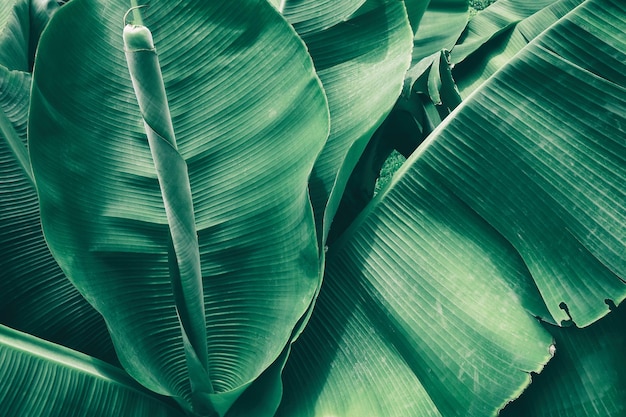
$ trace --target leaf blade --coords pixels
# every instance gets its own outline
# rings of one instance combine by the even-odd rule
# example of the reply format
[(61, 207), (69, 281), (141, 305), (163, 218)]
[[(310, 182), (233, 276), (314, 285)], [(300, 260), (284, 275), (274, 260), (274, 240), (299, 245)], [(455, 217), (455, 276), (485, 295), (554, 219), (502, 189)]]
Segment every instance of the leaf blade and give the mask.
[(3, 412), (15, 417), (36, 415), (47, 416), (80, 415), (107, 416), (113, 414), (131, 416), (183, 416), (180, 412), (162, 399), (153, 395), (140, 387), (121, 370), (82, 354), (0, 325), (0, 370), (3, 376), (0, 383), (0, 395)]
[[(546, 49), (541, 41), (560, 29), (558, 24), (528, 46), (465, 101), (435, 131), (395, 176), (390, 187), (382, 191), (331, 249), (324, 286), (311, 323), (294, 346), (294, 352), (285, 372), (287, 390), (281, 416), (363, 415), (368, 410), (392, 410), (390, 415), (494, 415), (507, 403), (520, 395), (531, 379), (522, 372), (538, 372), (554, 350), (549, 336), (532, 317), (561, 322), (572, 317), (580, 326), (599, 319), (609, 311), (604, 299), (610, 296), (617, 304), (624, 299), (624, 226), (623, 155), (624, 87), (589, 72)], [(580, 28), (593, 27), (594, 14), (612, 15), (619, 24), (625, 15), (624, 6), (612, 1), (591, 1), (561, 22), (565, 26), (576, 20)], [(568, 303), (569, 312), (562, 311), (551, 290), (574, 294), (575, 302)], [(609, 45), (622, 37), (617, 25), (604, 31)], [(477, 374), (464, 380), (464, 373), (482, 361)], [(406, 403), (410, 411), (392, 406)], [(523, 321), (525, 336), (517, 334)], [(446, 349), (457, 350), (450, 359)], [(567, 46), (564, 42), (549, 49)], [(626, 51), (620, 46), (610, 51)], [(397, 380), (384, 375), (400, 375)], [(477, 355), (471, 347), (480, 347)]]
[[(308, 309), (319, 283), (319, 260), (307, 182), (312, 165), (328, 134), (328, 111), (324, 94), (303, 44), (279, 15), (264, 1), (243, 1), (239, 4), (201, 2), (178, 4), (156, 2), (146, 9), (144, 21), (169, 21), (167, 25), (155, 24), (153, 33), (159, 54), (179, 151), (188, 166), (201, 259), (210, 377), (217, 394), (205, 396), (222, 415), (239, 394), (280, 355), (301, 315)], [(62, 266), (107, 320), (124, 365), (150, 389), (174, 396), (189, 407), (190, 391), (184, 353), (184, 338), (176, 310), (168, 263), (168, 220), (122, 51), (120, 22), (127, 8), (120, 2), (109, 3), (103, 9), (98, 1), (74, 0), (59, 11), (43, 38), (38, 61), (31, 111), (31, 156), (40, 173), (38, 180), (45, 231)], [(75, 28), (82, 36), (68, 36), (63, 27), (68, 21), (81, 21)], [(60, 82), (44, 74), (63, 71), (73, 75)], [(178, 21), (192, 33), (207, 35), (190, 37), (181, 33)], [(288, 66), (292, 71), (281, 75), (274, 68)]]

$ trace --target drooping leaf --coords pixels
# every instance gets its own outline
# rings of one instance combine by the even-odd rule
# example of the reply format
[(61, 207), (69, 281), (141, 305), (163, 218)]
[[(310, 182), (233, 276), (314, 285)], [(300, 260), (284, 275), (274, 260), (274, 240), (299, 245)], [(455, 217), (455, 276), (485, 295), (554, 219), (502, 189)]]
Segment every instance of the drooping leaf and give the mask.
[(43, 224), (50, 246), (66, 273), (106, 319), (121, 360), (132, 376), (154, 391), (177, 397), (188, 409), (192, 394), (205, 400), (205, 405), (223, 415), (239, 394), (278, 357), (290, 340), (293, 328), (307, 309), (319, 285), (318, 247), (306, 184), (314, 161), (327, 137), (329, 116), (325, 97), (304, 46), (291, 28), (266, 1), (180, 2), (152, 2), (142, 11), (144, 22), (151, 27), (160, 61), (179, 151), (188, 168), (201, 261), (208, 350), (208, 373), (214, 394), (189, 385), (190, 372), (200, 372), (185, 362), (185, 339), (176, 310), (176, 294), (172, 287), (168, 251), (169, 228), (163, 200), (122, 48), (122, 23), (128, 4), (119, 1), (74, 0), (61, 8), (42, 37), (36, 65), (30, 121), (31, 157), (41, 201)]
[(84, 416), (99, 417), (117, 416), (124, 417), (180, 417), (184, 415), (165, 400), (149, 392), (135, 382), (122, 370), (88, 356), (0, 325), (0, 411), (4, 416), (19, 417), (80, 417)]
[(421, 21), (414, 38), (413, 65), (415, 65), (423, 59), (439, 52), (444, 49), (449, 50), (452, 48), (463, 31), (467, 23), (469, 14), (469, 5), (467, 0), (431, 0)]
[(445, 50), (451, 48), (465, 26), (468, 6), (466, 0), (446, 1), (436, 1), (427, 2), (410, 2), (407, 6), (412, 27), (417, 33), (414, 37), (413, 59), (412, 64), (405, 76), (403, 91), (389, 114), (375, 132), (359, 156), (358, 162), (351, 171), (334, 218), (331, 231), (327, 241), (329, 245), (342, 233), (373, 196), (379, 174), (384, 162), (394, 149), (408, 156), (442, 119), (440, 112), (435, 103), (440, 107), (442, 113), (447, 112), (458, 104), (458, 96), (454, 82), (451, 77)]
[(599, 416), (616, 417), (623, 416), (626, 412), (626, 378), (624, 374), (626, 367), (626, 335), (624, 331), (626, 324), (626, 304), (623, 304), (606, 317), (584, 329), (572, 327), (563, 328), (546, 326), (557, 342), (555, 358), (549, 363), (541, 374), (533, 377), (533, 383), (521, 396), (503, 411), (502, 417), (528, 416), (573, 417)]
[[(530, 372), (539, 372), (554, 351), (549, 336), (533, 316), (558, 323), (571, 320), (583, 327), (607, 315), (612, 300), (618, 305), (625, 297), (626, 229), (625, 160), (626, 95), (622, 77), (626, 45), (620, 23), (626, 16), (625, 6), (619, 1), (591, 0), (537, 38), (455, 110), (407, 162), (388, 187), (367, 208), (329, 251), (325, 280), (313, 318), (295, 345), (285, 371), (285, 396), (279, 416), (373, 415), (494, 416), (506, 403), (518, 397), (530, 381)], [(588, 38), (587, 51), (593, 60), (575, 53), (579, 39)]]
[[(438, 64), (441, 57), (442, 51), (448, 51), (452, 49), (467, 23), (469, 14), (468, 0), (435, 0), (430, 2), (421, 21), (414, 38), (412, 65), (407, 74), (406, 79), (404, 96), (408, 99), (412, 90), (418, 92), (427, 92), (414, 84), (421, 78), (427, 79), (440, 76), (441, 68)], [(435, 96), (432, 101), (436, 104), (441, 104)], [(435, 94), (440, 93), (438, 88)], [(425, 75), (427, 72), (433, 75)]]
[[(617, 304), (626, 297), (626, 260), (624, 256), (625, 225), (624, 192), (620, 184), (625, 175), (623, 151), (626, 76), (626, 40), (621, 29), (626, 19), (626, 10), (620, 2), (604, 1), (588, 1), (568, 15), (526, 47), (505, 67), (484, 85), (463, 112), (456, 115), (454, 124), (446, 125), (421, 160), (441, 173), (447, 186), (498, 229), (519, 250), (530, 270), (556, 323), (572, 319), (582, 328), (608, 313), (604, 299), (611, 299)], [(593, 59), (579, 53), (582, 41)]]

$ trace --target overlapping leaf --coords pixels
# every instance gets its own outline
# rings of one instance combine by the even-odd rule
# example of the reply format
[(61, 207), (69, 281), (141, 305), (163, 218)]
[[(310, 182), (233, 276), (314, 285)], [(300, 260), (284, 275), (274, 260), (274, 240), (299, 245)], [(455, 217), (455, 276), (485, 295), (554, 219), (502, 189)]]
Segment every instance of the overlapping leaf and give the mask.
[(468, 207), (446, 191), (434, 178), (414, 174), (397, 185), (357, 227), (348, 230), (329, 252), (325, 280), (313, 317), (294, 347), (285, 372), (285, 395), (279, 416), (340, 416), (383, 415), (390, 417), (411, 415), (438, 416), (491, 416), (509, 400), (515, 398), (530, 381), (529, 372), (538, 372), (549, 358), (551, 339), (529, 312), (541, 307), (532, 305), (538, 297), (522, 261), (507, 243)]
[[(308, 47), (328, 98), (331, 117), (331, 132), (327, 144), (315, 165), (311, 179), (311, 196), (321, 241), (325, 241), (350, 173), (356, 164), (372, 134), (390, 110), (399, 95), (405, 72), (409, 64), (411, 49), (411, 31), (404, 4), (394, 1), (369, 1), (349, 18), (328, 28), (311, 31), (306, 30), (301, 33)], [(310, 3), (292, 6), (292, 14), (286, 14), (287, 20), (303, 13)], [(351, 2), (335, 2), (336, 14), (343, 15), (343, 11)], [(296, 20), (294, 27), (300, 28)]]
[(626, 335), (623, 331), (626, 325), (626, 305), (623, 304), (606, 317), (584, 329), (572, 327), (562, 328), (548, 325), (548, 329), (555, 339), (557, 348), (555, 358), (549, 363), (541, 374), (533, 377), (533, 383), (523, 395), (503, 411), (501, 417), (528, 416), (575, 417), (598, 416), (617, 417), (626, 414), (626, 378), (623, 371), (626, 367), (624, 352), (626, 348)]
[(480, 12), (471, 20), (454, 50), (452, 56), (452, 62), (455, 63), (461, 62), (466, 57), (491, 39), (515, 27), (518, 22), (531, 15), (549, 6), (558, 0), (541, 0), (530, 2), (519, 0), (499, 0)]
[(336, 236), (340, 235), (373, 196), (380, 170), (390, 153), (395, 149), (408, 156), (442, 119), (434, 104), (440, 105), (444, 113), (458, 104), (459, 99), (454, 82), (451, 77), (445, 50), (451, 48), (465, 26), (468, 7), (466, 0), (419, 2), (413, 1), (407, 3), (408, 14), (414, 32), (412, 64), (405, 76), (403, 90), (394, 107), (383, 123), (376, 131), (361, 154), (358, 162), (352, 171), (341, 198), (341, 203), (333, 220), (333, 226), (327, 243), (331, 245)]
[[(572, 318), (580, 326), (588, 325), (609, 312), (604, 299), (611, 299), (617, 304), (626, 297), (624, 246), (624, 190), (618, 185), (625, 176), (622, 148), (625, 84), (626, 40), (621, 29), (626, 19), (626, 11), (619, 1), (589, 1), (566, 16), (556, 25), (535, 40), (483, 87), (464, 112), (455, 117), (461, 131), (448, 124), (437, 141), (424, 156), (432, 166), (441, 171), (449, 187), (497, 228), (521, 253), (532, 273), (556, 323)], [(593, 59), (579, 54), (582, 42)], [(476, 122), (485, 119), (490, 123)]]
[(519, 52), (529, 42), (577, 6), (582, 3), (582, 0), (562, 0), (551, 4), (516, 24), (512, 30), (508, 30), (483, 45), (463, 60), (454, 66), (454, 77), (461, 94), (465, 97), (478, 87)]
[(300, 35), (305, 37), (309, 34), (319, 32), (341, 23), (345, 21), (367, 1), (364, 0), (278, 0), (278, 8), (285, 17), (294, 27)]
[[(42, 26), (44, 22), (30, 23), (32, 6), (34, 20), (41, 17), (36, 11), (49, 10), (57, 3), (44, 7), (43, 2), (18, 2), (3, 32), (0, 48), (0, 56), (5, 57), (11, 50), (11, 59), (0, 62), (0, 143), (0, 248), (0, 322), (15, 328), (111, 362), (117, 362), (109, 336), (103, 320), (83, 298), (63, 274), (50, 253), (41, 231), (37, 198), (30, 174), (30, 165), (26, 144), (26, 128), (30, 93), (31, 74), (26, 71), (28, 62), (33, 59), (28, 45), (39, 35), (37, 31), (24, 31), (20, 29)], [(19, 69), (8, 70), (20, 62)]]
[(9, 0), (7, 4), (3, 4), (0, 14), (0, 62), (10, 70), (32, 71), (34, 57), (40, 34), (46, 25), (50, 17), (59, 7), (56, 1), (50, 0)]
[[(424, 77), (428, 80), (439, 76), (441, 69), (438, 64), (443, 50), (449, 51), (454, 45), (466, 26), (469, 15), (468, 0), (435, 0), (430, 2), (418, 27), (414, 39), (412, 65), (407, 75), (407, 84), (408, 88), (414, 87), (414, 83), (428, 71), (430, 75)], [(433, 102), (440, 105), (440, 100), (434, 97)], [(425, 93), (426, 89), (419, 90), (420, 86), (416, 86), (417, 91)], [(439, 88), (432, 92), (438, 95)], [(405, 95), (410, 93), (406, 90)]]
[(428, 6), (422, 18), (415, 34), (413, 56), (413, 64), (415, 65), (423, 59), (439, 52), (444, 49), (450, 50), (463, 31), (467, 23), (469, 15), (468, 0), (434, 0), (429, 2)]
[(180, 154), (188, 166), (202, 268), (210, 386), (189, 386), (189, 372), (198, 372), (192, 380), (206, 379), (196, 367), (187, 367), (184, 344), (168, 262), (169, 230), (162, 197), (122, 51), (122, 19), (129, 5), (124, 2), (74, 0), (60, 10), (42, 38), (35, 71), (30, 121), (31, 156), (41, 202), (44, 231), (59, 263), (85, 296), (105, 317), (121, 360), (132, 375), (152, 390), (175, 397), (186, 407), (198, 401), (222, 414), (249, 384), (275, 361), (291, 338), (293, 327), (308, 308), (319, 284), (318, 250), (307, 184), (313, 163), (328, 135), (327, 103), (304, 46), (287, 23), (265, 1), (215, 2), (150, 2), (143, 19), (152, 29), (162, 68)]
[[(583, 327), (607, 315), (612, 299), (617, 305), (626, 297), (625, 268), (626, 211), (624, 145), (626, 105), (622, 72), (626, 45), (620, 23), (626, 16), (626, 9), (619, 1), (588, 1), (534, 41), (452, 113), (412, 157), (387, 190), (375, 200), (329, 252), (326, 279), (311, 322), (298, 341), (286, 369), (285, 396), (280, 416), (370, 415), (490, 416), (520, 394), (530, 380), (529, 372), (538, 372), (549, 358), (551, 338), (532, 316), (559, 323), (572, 320)], [(586, 39), (590, 59), (577, 54), (579, 40)]]
[(14, 417), (29, 417), (33, 416), (58, 417), (82, 416), (103, 417), (114, 416), (127, 417), (182, 417), (182, 413), (178, 411), (165, 400), (145, 390), (121, 370), (93, 358), (0, 325), (0, 410), (3, 415)]

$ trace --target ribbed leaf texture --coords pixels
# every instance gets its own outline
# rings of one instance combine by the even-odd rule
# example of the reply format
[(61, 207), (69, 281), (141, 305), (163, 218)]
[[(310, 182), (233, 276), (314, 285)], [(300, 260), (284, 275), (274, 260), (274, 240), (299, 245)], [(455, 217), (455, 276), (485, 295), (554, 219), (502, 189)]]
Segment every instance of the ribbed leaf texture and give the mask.
[[(178, 314), (182, 301), (172, 283), (178, 266), (169, 252), (170, 224), (125, 59), (122, 42), (123, 17), (129, 5), (124, 1), (73, 0), (59, 10), (43, 35), (37, 57), (29, 124), (31, 157), (41, 203), (43, 228), (54, 255), (70, 279), (106, 319), (121, 362), (132, 376), (152, 390), (175, 397), (185, 407), (200, 412), (204, 405), (223, 415), (240, 393), (277, 359), (291, 339), (293, 328), (309, 307), (320, 281), (318, 249), (307, 183), (314, 162), (328, 135), (329, 119), (326, 99), (304, 45), (283, 18), (265, 1), (181, 2), (152, 1), (142, 11), (144, 23), (151, 28), (160, 62), (180, 157), (188, 167), (201, 264), (208, 353), (208, 370), (192, 366)], [(210, 385), (192, 384), (209, 376)]]
[(182, 414), (169, 404), (167, 400), (154, 395), (141, 387), (121, 370), (93, 358), (0, 325), (0, 411), (4, 416), (19, 417), (81, 417), (85, 416), (98, 417), (112, 416), (129, 417), (182, 417)]
[[(597, 0), (584, 3), (528, 45), (453, 112), (407, 162), (391, 183), (329, 251), (325, 282), (311, 322), (293, 348), (293, 353), (285, 371), (285, 396), (279, 416), (373, 415), (493, 416), (510, 401), (518, 397), (530, 381), (530, 373), (539, 372), (555, 350), (549, 334), (536, 318), (559, 324), (591, 325), (609, 313), (609, 305), (618, 304), (626, 297), (625, 243), (624, 142), (625, 111), (624, 70), (626, 43), (621, 29), (626, 12), (621, 2)], [(606, 402), (594, 395), (581, 399), (585, 410), (623, 410), (619, 377)], [(578, 353), (558, 329), (554, 333), (557, 357), (561, 341), (564, 361)], [(607, 353), (605, 364), (618, 363)], [(583, 372), (577, 364), (571, 372)], [(585, 383), (575, 386), (585, 391)]]

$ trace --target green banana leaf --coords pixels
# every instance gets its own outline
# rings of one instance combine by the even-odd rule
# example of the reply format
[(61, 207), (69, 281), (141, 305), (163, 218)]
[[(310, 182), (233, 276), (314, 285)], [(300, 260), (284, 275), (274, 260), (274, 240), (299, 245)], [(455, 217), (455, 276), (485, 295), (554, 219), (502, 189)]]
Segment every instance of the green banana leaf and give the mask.
[(460, 62), (487, 42), (495, 37), (505, 33), (515, 27), (518, 22), (547, 7), (559, 0), (539, 0), (530, 2), (521, 0), (498, 0), (480, 12), (471, 19), (459, 41), (455, 47), (450, 60), (455, 64)]
[(413, 61), (413, 65), (417, 65), (421, 61), (426, 58), (438, 53), (444, 49), (450, 50), (454, 45), (466, 26), (469, 16), (469, 5), (467, 0), (433, 0), (429, 2), (424, 15), (421, 20), (414, 38)]
[[(583, 328), (608, 313), (607, 298), (618, 304), (626, 297), (624, 250), (624, 192), (618, 185), (625, 174), (621, 155), (623, 131), (626, 49), (626, 40), (621, 29), (626, 19), (626, 9), (619, 1), (586, 1), (533, 41), (480, 89), (483, 94), (473, 99), (476, 112), (492, 124), (472, 121), (473, 112), (465, 111), (463, 133), (468, 139), (450, 143), (451, 158), (433, 151), (424, 154), (435, 169), (441, 169), (449, 187), (499, 230), (523, 256), (556, 323), (572, 320)], [(444, 125), (445, 136), (451, 138), (462, 134)], [(434, 149), (444, 149), (446, 141), (439, 139)], [(485, 92), (490, 90), (500, 99), (488, 98)], [(581, 55), (581, 46), (588, 51)]]
[(7, 0), (0, 11), (0, 62), (10, 70), (32, 71), (35, 51), (41, 33), (51, 16), (59, 7), (56, 1), (50, 0)]
[(278, 416), (340, 416), (382, 415), (389, 416), (485, 416), (492, 415), (509, 400), (515, 398), (530, 381), (529, 372), (538, 372), (550, 356), (551, 338), (528, 311), (538, 296), (518, 256), (494, 230), (467, 207), (427, 178), (415, 176), (389, 194), (359, 225), (349, 229), (329, 251), (325, 280), (311, 321), (295, 344), (284, 375), (285, 394)]
[[(123, 53), (122, 34), (127, 2), (75, 0), (60, 8), (41, 38), (35, 67), (29, 125), (29, 147), (40, 200), (43, 226), (49, 245), (66, 274), (106, 320), (122, 364), (132, 376), (153, 391), (175, 397), (184, 408), (200, 412), (213, 410), (223, 415), (242, 392), (277, 359), (291, 339), (293, 328), (309, 307), (320, 283), (317, 241), (307, 185), (312, 166), (327, 138), (329, 127), (328, 105), (304, 45), (280, 15), (266, 1), (182, 2), (150, 2), (142, 12), (144, 21), (152, 30), (162, 70), (180, 157), (188, 168), (203, 281), (200, 288), (184, 288), (203, 297), (205, 317), (190, 317), (196, 323), (206, 320), (207, 367), (189, 335), (188, 321), (179, 314), (190, 306), (173, 284), (181, 266), (168, 253), (175, 236), (170, 224)], [(173, 181), (176, 171), (165, 171)], [(174, 215), (183, 215), (175, 204)]]
[(58, 417), (82, 416), (101, 417), (117, 416), (122, 417), (180, 417), (184, 415), (170, 404), (168, 400), (155, 395), (144, 389), (121, 370), (91, 357), (42, 340), (0, 324), (0, 409), (3, 415), (14, 417), (30, 417), (35, 416)]
[(348, 178), (374, 131), (382, 122), (392, 107), (401, 89), (404, 76), (409, 64), (411, 49), (411, 30), (404, 5), (396, 1), (371, 0), (344, 21), (340, 21), (351, 2), (333, 2), (333, 12), (335, 25), (317, 30), (303, 30), (295, 16), (306, 15), (311, 2), (293, 2), (285, 16), (301, 34), (308, 47), (328, 99), (331, 118), (330, 136), (314, 167), (310, 182), (311, 197), (322, 247), (325, 243)]
[(291, 349), (291, 345), (287, 345), (277, 360), (260, 375), (246, 390), (238, 399), (229, 410), (226, 417), (273, 417), (277, 410), (282, 399), (283, 390), (282, 379), (282, 373), (290, 353)]
[[(469, 15), (469, 6), (467, 0), (435, 0), (430, 2), (421, 21), (414, 38), (412, 65), (406, 76), (406, 89), (423, 93), (428, 93), (432, 98), (433, 103), (442, 104), (438, 95), (441, 88), (441, 82), (434, 81), (435, 78), (441, 78), (442, 67), (440, 63), (442, 56), (442, 51), (449, 51), (453, 47), (466, 26)], [(436, 89), (431, 86), (425, 89), (420, 89), (420, 85), (415, 85), (420, 78), (425, 78), (431, 84), (439, 84)], [(411, 91), (405, 91), (404, 95), (408, 100)], [(401, 110), (406, 110), (408, 106), (402, 106)], [(428, 72), (428, 76), (422, 76)]]
[(307, 34), (320, 32), (345, 21), (364, 4), (367, 0), (278, 0), (278, 9), (293, 26), (300, 35), (306, 38)]
[(93, 356), (111, 363), (118, 363), (107, 329), (101, 317), (84, 299), (67, 279), (50, 253), (41, 231), (38, 202), (34, 187), (26, 143), (26, 130), (30, 95), (31, 73), (20, 70), (9, 70), (12, 61), (24, 63), (23, 68), (33, 57), (28, 42), (33, 41), (36, 31), (25, 37), (24, 32), (12, 33), (10, 29), (42, 26), (43, 22), (30, 22), (31, 17), (37, 20), (41, 15), (35, 12), (41, 9), (51, 10), (57, 5), (52, 0), (46, 9), (41, 2), (18, 2), (3, 32), (3, 40), (11, 40), (10, 46), (3, 42), (0, 46), (0, 57), (6, 50), (19, 51), (8, 61), (0, 61), (0, 248), (0, 323)]
[[(412, 64), (405, 76), (403, 90), (391, 111), (369, 140), (365, 149), (360, 150), (358, 162), (351, 171), (341, 196), (340, 204), (335, 208), (329, 204), (337, 213), (333, 218), (332, 228), (326, 242), (329, 246), (342, 233), (373, 196), (379, 174), (385, 161), (394, 149), (398, 150), (407, 157), (442, 119), (433, 102), (442, 104), (442, 97), (446, 102), (445, 108), (455, 106), (458, 101), (458, 94), (450, 73), (446, 55), (441, 49), (450, 49), (462, 31), (467, 20), (467, 0), (443, 1), (436, 0), (422, 3), (410, 2), (407, 6), (412, 27), (415, 31)], [(423, 93), (427, 97), (432, 94), (432, 100), (422, 99)], [(341, 183), (345, 181), (346, 170)], [(333, 195), (337, 199), (338, 193)]]
[(533, 377), (533, 383), (521, 396), (503, 411), (502, 417), (526, 416), (577, 417), (595, 416), (618, 417), (626, 414), (626, 378), (623, 371), (626, 367), (626, 335), (624, 331), (626, 324), (626, 304), (622, 304), (606, 317), (584, 329), (572, 327), (562, 328), (551, 326), (546, 326), (555, 339), (557, 347), (554, 359), (549, 363), (541, 374)]
[[(589, 325), (609, 313), (609, 305), (618, 304), (626, 297), (625, 276), (626, 196), (622, 185), (626, 174), (624, 161), (625, 89), (617, 62), (625, 63), (626, 44), (621, 27), (626, 11), (621, 1), (592, 0), (570, 13), (525, 48), (453, 112), (407, 162), (391, 183), (329, 250), (325, 280), (311, 321), (295, 344), (285, 371), (285, 394), (278, 416), (375, 415), (492, 416), (520, 394), (555, 350), (550, 337), (536, 318), (561, 324)], [(587, 51), (596, 57), (585, 65), (574, 55), (579, 39), (588, 39)], [(614, 396), (614, 410), (624, 406), (624, 399)]]
[(516, 24), (513, 29), (506, 32), (484, 44), (474, 52), (454, 66), (454, 77), (461, 96), (466, 97), (477, 88), (500, 68), (504, 65), (528, 43), (542, 32), (580, 4), (583, 0), (560, 0), (535, 13)]

